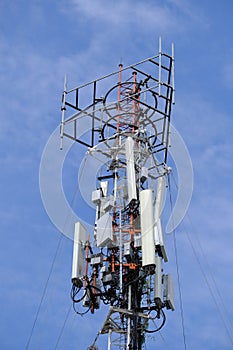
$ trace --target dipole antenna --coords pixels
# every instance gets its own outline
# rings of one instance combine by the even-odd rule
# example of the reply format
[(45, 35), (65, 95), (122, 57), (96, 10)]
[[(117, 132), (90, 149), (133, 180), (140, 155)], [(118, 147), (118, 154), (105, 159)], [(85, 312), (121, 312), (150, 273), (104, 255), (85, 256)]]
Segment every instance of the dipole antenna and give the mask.
[[(89, 157), (101, 156), (102, 165), (97, 167), (96, 178), (97, 187), (92, 189), (92, 202), (96, 209), (93, 232), (88, 232), (81, 222), (77, 222), (74, 229), (74, 236), (71, 296), (75, 311), (82, 315), (90, 311), (93, 315), (100, 307), (101, 303), (109, 305), (109, 311), (95, 341), (88, 349), (97, 349), (96, 342), (99, 335), (108, 335), (108, 350), (116, 348), (124, 350), (142, 350), (147, 334), (157, 332), (164, 326), (166, 320), (165, 309), (174, 310), (173, 282), (170, 274), (165, 274), (163, 264), (168, 261), (161, 220), (161, 215), (164, 199), (164, 180), (168, 173), (167, 156), (169, 144), (169, 130), (172, 104), (174, 103), (174, 44), (171, 55), (162, 51), (162, 39), (159, 38), (159, 54), (126, 67), (120, 64), (118, 70), (81, 86), (68, 90), (65, 77), (62, 105), (62, 117), (60, 133), (62, 149), (63, 138), (67, 137), (88, 148)], [(80, 122), (84, 118), (91, 129), (82, 136), (80, 132)], [(83, 176), (88, 169), (83, 169)]]

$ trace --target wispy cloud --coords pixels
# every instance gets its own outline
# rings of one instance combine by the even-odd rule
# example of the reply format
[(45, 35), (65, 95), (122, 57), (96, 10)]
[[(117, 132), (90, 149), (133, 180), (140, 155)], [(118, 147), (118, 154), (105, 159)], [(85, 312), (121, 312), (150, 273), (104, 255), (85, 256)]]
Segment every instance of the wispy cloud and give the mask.
[[(121, 0), (116, 2), (111, 1), (93, 2), (90, 0), (84, 2), (79, 0), (71, 0), (74, 5), (77, 12), (84, 15), (85, 17), (96, 21), (100, 24), (102, 21), (102, 25), (109, 22), (116, 26), (121, 30), (121, 26), (134, 27), (142, 31), (145, 31), (149, 29), (171, 31), (176, 25), (176, 30), (181, 30), (182, 32), (185, 28), (183, 23), (179, 21), (179, 16), (187, 15), (190, 20), (204, 24), (204, 15), (197, 15), (197, 10), (186, 1), (180, 0), (165, 1), (161, 4), (151, 1), (144, 2), (131, 0), (126, 2)], [(188, 26), (188, 21), (184, 23)]]
[(187, 0), (167, 0), (168, 3), (172, 4), (179, 9), (179, 11), (189, 18), (192, 22), (198, 24), (202, 27), (206, 27), (206, 29), (209, 25), (209, 21), (201, 6), (196, 2), (194, 3)]

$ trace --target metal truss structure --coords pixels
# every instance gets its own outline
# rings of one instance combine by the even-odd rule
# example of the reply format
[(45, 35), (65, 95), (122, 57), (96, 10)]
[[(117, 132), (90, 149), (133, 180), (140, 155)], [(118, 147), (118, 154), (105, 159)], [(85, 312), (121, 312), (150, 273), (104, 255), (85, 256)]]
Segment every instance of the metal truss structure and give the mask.
[[(97, 186), (92, 190), (92, 203), (96, 206), (95, 225), (92, 235), (87, 236), (85, 227), (79, 222), (75, 225), (71, 296), (75, 307), (80, 303), (84, 308), (85, 312), (76, 311), (81, 314), (99, 309), (101, 302), (110, 306), (109, 312), (99, 334), (108, 334), (108, 350), (115, 348), (141, 350), (145, 341), (145, 334), (156, 332), (162, 328), (166, 320), (164, 309), (174, 309), (172, 276), (163, 273), (162, 263), (168, 261), (161, 222), (161, 215), (163, 204), (164, 179), (169, 171), (167, 164), (167, 156), (169, 144), (169, 130), (172, 104), (174, 103), (174, 47), (171, 56), (162, 51), (161, 39), (157, 55), (126, 67), (120, 64), (117, 71), (71, 90), (67, 90), (65, 80), (62, 104), (62, 117), (60, 133), (61, 138), (60, 149), (66, 136), (86, 147), (89, 157), (96, 157), (102, 160), (96, 175)], [(88, 349), (95, 349), (95, 343)]]

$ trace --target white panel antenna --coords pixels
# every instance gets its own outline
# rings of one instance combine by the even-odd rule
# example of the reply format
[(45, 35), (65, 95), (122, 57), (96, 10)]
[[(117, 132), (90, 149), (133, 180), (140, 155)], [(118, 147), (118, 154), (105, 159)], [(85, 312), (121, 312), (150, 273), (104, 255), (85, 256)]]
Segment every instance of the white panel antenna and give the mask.
[(103, 205), (103, 210), (106, 212), (110, 211), (114, 206), (114, 196), (110, 195), (111, 196), (107, 197), (105, 203)]
[(80, 222), (77, 222), (75, 225), (74, 239), (73, 252), (72, 276), (72, 283), (76, 285), (78, 287), (82, 286), (82, 282), (81, 278), (83, 277), (84, 269), (84, 248), (86, 240), (86, 230)]
[(108, 211), (98, 219), (96, 223), (96, 233), (97, 247), (104, 247), (110, 245), (112, 245), (113, 240), (112, 223), (112, 218)]
[(95, 205), (99, 205), (101, 200), (102, 195), (101, 194), (101, 189), (97, 189), (93, 191), (92, 194), (92, 201)]
[(155, 256), (154, 233), (154, 225), (153, 210), (153, 206), (152, 189), (147, 189), (140, 192), (140, 209), (141, 231), (142, 254), (142, 265), (143, 267), (151, 265), (155, 265)]
[(172, 278), (173, 277), (169, 274), (163, 276), (164, 290), (164, 302), (166, 305), (167, 309), (172, 309), (170, 310), (174, 311), (174, 286)]
[(157, 191), (156, 196), (155, 213), (155, 221), (156, 223), (161, 216), (162, 209), (164, 197), (164, 178), (165, 177), (161, 176), (157, 179)]
[(136, 186), (135, 168), (134, 155), (134, 141), (132, 137), (128, 137), (125, 143), (126, 154), (127, 170), (127, 175), (128, 195), (128, 199), (129, 203), (132, 201), (137, 199)]
[(162, 293), (162, 261), (161, 257), (157, 256), (155, 256), (155, 261), (156, 267), (155, 271), (154, 284), (154, 299), (156, 304), (160, 309), (162, 306), (162, 302), (163, 298)]
[(160, 220), (162, 209), (164, 198), (164, 177), (162, 176), (158, 178), (157, 183), (156, 203), (155, 204), (155, 219), (154, 236), (156, 249), (158, 252), (163, 258), (166, 263), (168, 261), (166, 251), (165, 242), (162, 229), (161, 220)]
[(168, 260), (166, 252), (165, 240), (164, 239), (162, 227), (160, 218), (159, 220), (155, 223), (154, 232), (155, 244), (157, 252), (162, 256), (165, 262), (169, 261)]

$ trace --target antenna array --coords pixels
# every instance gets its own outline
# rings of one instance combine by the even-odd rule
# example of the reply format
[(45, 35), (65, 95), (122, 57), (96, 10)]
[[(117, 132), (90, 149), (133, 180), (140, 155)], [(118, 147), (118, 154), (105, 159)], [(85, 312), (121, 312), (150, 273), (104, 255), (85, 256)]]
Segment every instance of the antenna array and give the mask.
[[(171, 275), (163, 273), (163, 263), (168, 261), (161, 222), (161, 216), (164, 200), (164, 188), (165, 178), (169, 171), (167, 164), (167, 156), (169, 144), (169, 131), (172, 103), (174, 103), (174, 49), (172, 45), (172, 56), (163, 52), (160, 38), (159, 54), (127, 67), (120, 64), (118, 71), (68, 91), (65, 78), (62, 107), (61, 138), (60, 149), (66, 136), (88, 148), (87, 157), (96, 157), (102, 160), (96, 175), (97, 187), (92, 189), (92, 202), (96, 207), (95, 224), (92, 235), (87, 235), (86, 228), (78, 221), (75, 226), (73, 254), (72, 283), (71, 295), (74, 306), (81, 304), (84, 311), (79, 313), (83, 314), (89, 311), (93, 313), (100, 308), (101, 303), (109, 305), (109, 311), (99, 334), (108, 334), (108, 350), (113, 348), (141, 350), (145, 339), (145, 333), (152, 333), (161, 329), (166, 321), (164, 309), (174, 310), (173, 285)], [(79, 124), (84, 119), (90, 130), (82, 135)], [(94, 343), (89, 349), (98, 349)]]

